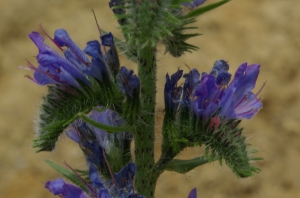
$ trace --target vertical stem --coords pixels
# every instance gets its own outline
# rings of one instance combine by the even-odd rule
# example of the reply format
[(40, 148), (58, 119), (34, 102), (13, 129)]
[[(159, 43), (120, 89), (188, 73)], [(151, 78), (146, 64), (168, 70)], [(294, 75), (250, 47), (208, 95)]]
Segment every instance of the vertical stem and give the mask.
[(135, 162), (137, 167), (135, 179), (135, 186), (138, 192), (148, 198), (154, 197), (155, 186), (159, 174), (153, 171), (154, 165), (154, 150), (155, 116), (155, 109), (156, 87), (156, 48), (151, 46), (147, 46), (141, 49), (138, 49), (138, 71), (140, 80), (141, 90), (141, 111), (140, 116), (141, 122), (137, 123), (137, 127), (134, 135), (135, 145), (135, 155), (136, 157)]

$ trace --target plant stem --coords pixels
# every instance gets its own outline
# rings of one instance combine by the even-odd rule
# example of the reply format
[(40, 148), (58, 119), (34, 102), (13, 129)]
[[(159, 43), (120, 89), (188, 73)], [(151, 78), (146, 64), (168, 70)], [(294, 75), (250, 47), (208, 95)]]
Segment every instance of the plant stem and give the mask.
[(156, 182), (158, 178), (159, 174), (153, 171), (154, 165), (154, 144), (155, 122), (155, 109), (156, 87), (156, 48), (153, 46), (146, 46), (146, 47), (138, 49), (138, 72), (140, 80), (141, 90), (141, 110), (140, 117), (141, 121), (137, 123), (137, 127), (134, 134), (135, 146), (135, 161), (137, 169), (135, 179), (135, 186), (137, 191), (148, 198), (154, 197)]

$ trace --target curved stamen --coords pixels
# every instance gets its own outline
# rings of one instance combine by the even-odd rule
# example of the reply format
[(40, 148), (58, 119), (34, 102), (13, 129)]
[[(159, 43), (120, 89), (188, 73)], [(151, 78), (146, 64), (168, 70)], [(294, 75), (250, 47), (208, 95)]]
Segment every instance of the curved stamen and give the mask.
[(60, 47), (54, 40), (55, 39), (52, 39), (49, 35), (44, 29), (42, 26), (42, 24), (39, 24), (39, 26), (42, 31), (55, 45), (63, 52), (64, 51), (63, 48)]

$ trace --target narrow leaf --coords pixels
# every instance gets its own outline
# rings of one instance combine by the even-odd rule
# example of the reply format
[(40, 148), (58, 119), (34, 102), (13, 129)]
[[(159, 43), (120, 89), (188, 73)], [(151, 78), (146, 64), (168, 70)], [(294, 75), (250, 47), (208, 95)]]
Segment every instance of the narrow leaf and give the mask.
[(85, 115), (81, 113), (79, 113), (78, 116), (88, 123), (100, 129), (102, 129), (109, 133), (120, 132), (128, 131), (129, 129), (129, 127), (118, 127), (106, 125), (98, 122), (91, 119)]
[(61, 166), (60, 166), (53, 162), (49, 160), (45, 160), (46, 163), (61, 174), (66, 178), (71, 181), (71, 182), (75, 184), (87, 193), (88, 193), (86, 186), (83, 181), (79, 178), (78, 177), (76, 174), (69, 170)]
[(230, 1), (231, 0), (224, 0), (214, 3), (211, 4), (206, 6), (201, 7), (193, 11), (192, 11), (184, 16), (183, 18), (186, 18), (197, 17), (216, 8)]
[[(209, 162), (209, 159), (204, 156), (200, 156), (202, 157), (198, 157), (188, 160), (184, 160), (174, 159), (167, 164), (164, 168), (165, 170), (170, 171), (174, 171), (178, 173), (184, 173), (188, 172), (193, 169), (201, 165), (203, 165)], [(217, 160), (216, 158), (213, 160), (211, 161)]]

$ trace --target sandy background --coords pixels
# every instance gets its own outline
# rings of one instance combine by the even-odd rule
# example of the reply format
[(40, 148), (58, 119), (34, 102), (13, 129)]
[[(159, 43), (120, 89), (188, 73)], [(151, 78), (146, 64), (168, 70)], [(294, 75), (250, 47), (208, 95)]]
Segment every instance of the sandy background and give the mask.
[[(156, 197), (187, 197), (188, 192), (195, 186), (198, 190), (198, 197), (221, 198), (291, 198), (300, 197), (300, 142), (299, 122), (300, 118), (300, 77), (298, 68), (300, 64), (300, 25), (300, 0), (235, 0), (220, 8), (203, 16), (198, 21), (199, 31), (205, 35), (190, 41), (202, 48), (197, 52), (190, 54), (178, 59), (174, 59), (169, 56), (160, 56), (158, 75), (159, 79), (158, 112), (162, 111), (162, 89), (165, 73), (175, 71), (177, 67), (187, 64), (192, 68), (196, 67), (202, 71), (209, 71), (214, 61), (218, 59), (228, 60), (231, 66), (230, 72), (234, 72), (238, 65), (243, 62), (262, 64), (258, 87), (267, 79), (267, 85), (263, 91), (264, 108), (253, 120), (241, 123), (245, 128), (244, 133), (252, 144), (261, 150), (257, 156), (265, 157), (265, 161), (256, 163), (263, 171), (254, 177), (245, 179), (239, 179), (226, 167), (221, 167), (216, 163), (203, 166), (184, 175), (173, 173), (165, 173), (159, 178)], [(44, 159), (49, 159), (61, 164), (64, 160), (77, 169), (85, 166), (81, 153), (75, 144), (66, 138), (61, 138), (55, 151), (50, 153), (43, 153), (35, 154), (35, 150), (31, 148), (34, 128), (33, 120), (38, 110), (41, 98), (46, 92), (46, 88), (38, 86), (23, 77), (30, 72), (17, 67), (25, 64), (24, 58), (34, 61), (37, 50), (26, 35), (33, 30), (39, 30), (38, 24), (42, 22), (45, 29), (52, 35), (53, 31), (58, 28), (65, 28), (82, 49), (87, 41), (98, 38), (98, 34), (90, 7), (95, 9), (100, 24), (103, 29), (112, 31), (115, 35), (120, 36), (116, 20), (112, 20), (113, 14), (108, 8), (107, 1), (95, 0), (78, 1), (72, 0), (0, 0), (0, 183), (0, 197), (10, 198), (21, 197), (25, 198), (54, 197), (42, 186), (45, 181), (60, 176), (52, 168), (45, 164)], [(190, 149), (180, 156), (187, 158), (202, 154), (202, 149)], [(131, 62), (123, 58), (122, 65), (135, 68)], [(157, 141), (157, 148), (159, 144), (159, 135)]]

